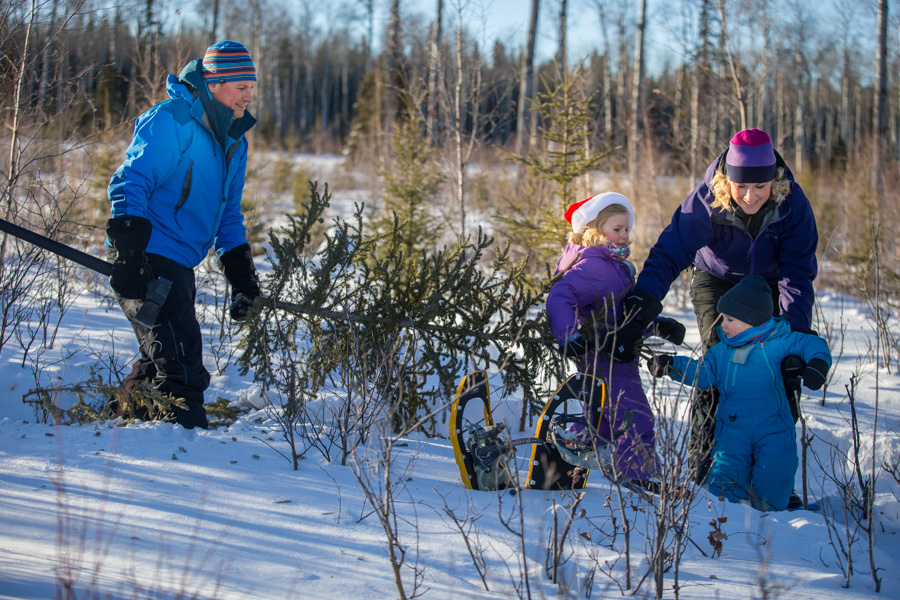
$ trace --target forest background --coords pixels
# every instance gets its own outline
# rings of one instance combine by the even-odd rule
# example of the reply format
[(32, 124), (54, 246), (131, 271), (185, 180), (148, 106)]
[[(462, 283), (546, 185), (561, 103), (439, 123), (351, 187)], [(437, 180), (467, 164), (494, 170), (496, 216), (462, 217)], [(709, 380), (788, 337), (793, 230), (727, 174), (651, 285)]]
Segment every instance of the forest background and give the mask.
[[(275, 2), (212, 0), (183, 8), (153, 0), (134, 2), (35, 1), (0, 3), (0, 216), (102, 258), (109, 177), (121, 162), (137, 115), (165, 97), (164, 79), (223, 37), (247, 44), (259, 69), (244, 209), (268, 297), (281, 300), (242, 328), (227, 320), (227, 287), (211, 256), (198, 269), (198, 315), (205, 333), (205, 360), (214, 377), (233, 380), (236, 364), (259, 384), (259, 402), (284, 439), (294, 469), (314, 450), (343, 465), (361, 449), (410, 434), (445, 435), (447, 404), (462, 373), (489, 368), (499, 395), (523, 389), (519, 431), (528, 430), (551, 390), (568, 371), (552, 344), (544, 344), (539, 306), (568, 229), (562, 213), (571, 202), (608, 190), (623, 192), (636, 206), (635, 261), (639, 264), (674, 210), (736, 130), (755, 126), (768, 131), (812, 203), (820, 232), (818, 289), (861, 300), (874, 335), (865, 338), (866, 358), (891, 374), (900, 370), (898, 160), (900, 153), (900, 51), (897, 20), (886, 1), (844, 1), (833, 8), (842, 18), (826, 18), (804, 3), (722, 0), (672, 2), (665, 13), (640, 2), (532, 0), (520, 4), (530, 17), (520, 39), (486, 40), (477, 26), (480, 4), (434, 0), (432, 12), (413, 13), (398, 1)], [(43, 422), (77, 423), (97, 417), (89, 411), (116, 392), (134, 354), (133, 336), (110, 324), (106, 344), (82, 343), (60, 323), (82, 307), (95, 327), (108, 327), (100, 309), (117, 310), (105, 280), (4, 234), (0, 243), (0, 351), (30, 383), (23, 397)], [(831, 464), (854, 464), (840, 506), (859, 515), (846, 523), (866, 526), (862, 537), (874, 566), (875, 481), (883, 470), (896, 482), (900, 454), (860, 450), (856, 420)], [(597, 49), (585, 55), (568, 55), (567, 21), (596, 19)], [(680, 47), (648, 70), (647, 34), (668, 33), (668, 48)], [(879, 422), (877, 377), (871, 433), (895, 441), (894, 422)], [(690, 319), (684, 280), (666, 298), (669, 308)], [(661, 596), (668, 553), (661, 543), (651, 562)], [(343, 166), (320, 177), (313, 155), (338, 155)], [(821, 333), (837, 349), (844, 329), (817, 317)], [(544, 40), (554, 31), (557, 52), (545, 61), (536, 50), (539, 29)], [(209, 410), (217, 423), (236, 418), (224, 396)], [(67, 370), (74, 355), (91, 356), (90, 378)], [(681, 465), (686, 454), (683, 443), (660, 445), (660, 453)], [(392, 464), (389, 445), (373, 464)], [(386, 524), (396, 512), (390, 501), (383, 506)], [(879, 568), (870, 567), (874, 589), (879, 590)], [(78, 397), (64, 413), (57, 400)], [(403, 560), (390, 558), (396, 574)]]

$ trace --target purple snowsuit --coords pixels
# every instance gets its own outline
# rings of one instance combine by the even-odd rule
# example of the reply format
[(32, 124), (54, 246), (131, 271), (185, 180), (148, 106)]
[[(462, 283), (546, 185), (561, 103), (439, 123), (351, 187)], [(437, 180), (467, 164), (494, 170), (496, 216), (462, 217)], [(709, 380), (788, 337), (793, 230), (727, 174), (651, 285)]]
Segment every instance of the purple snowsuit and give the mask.
[[(578, 329), (583, 320), (591, 321), (591, 313), (607, 305), (606, 322), (615, 324), (619, 301), (634, 284), (634, 270), (631, 264), (616, 257), (605, 247), (589, 247), (568, 243), (558, 263), (556, 273), (564, 272), (560, 279), (552, 286), (547, 298), (546, 307), (551, 333), (561, 344)], [(656, 472), (654, 417), (641, 384), (638, 362), (624, 363), (613, 362), (607, 355), (589, 350), (583, 359), (579, 361), (579, 368), (584, 372), (602, 378), (607, 384), (609, 410), (605, 410), (599, 431), (607, 435), (611, 425), (619, 432), (629, 409), (633, 415), (633, 425), (616, 440), (615, 457), (617, 469), (624, 480), (649, 480)], [(607, 331), (597, 330), (598, 339), (602, 340)]]

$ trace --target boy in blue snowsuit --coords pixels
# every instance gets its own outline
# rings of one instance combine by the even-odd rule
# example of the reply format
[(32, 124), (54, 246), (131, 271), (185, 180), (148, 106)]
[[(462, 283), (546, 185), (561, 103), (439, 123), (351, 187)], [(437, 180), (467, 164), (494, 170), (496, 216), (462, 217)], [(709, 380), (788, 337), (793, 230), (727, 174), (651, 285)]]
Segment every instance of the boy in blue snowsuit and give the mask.
[(801, 375), (807, 388), (818, 389), (824, 384), (832, 359), (826, 342), (817, 336), (793, 331), (786, 320), (772, 316), (773, 306), (771, 290), (764, 277), (753, 275), (745, 278), (721, 297), (716, 307), (723, 320), (717, 331), (720, 341), (701, 359), (667, 355), (659, 356), (648, 364), (651, 374), (657, 377), (667, 374), (673, 379), (702, 389), (714, 386), (721, 392), (716, 415), (715, 444), (712, 451), (713, 459), (707, 482), (709, 491), (733, 502), (749, 501), (757, 510), (783, 510), (787, 508), (798, 464), (794, 424), (782, 380), (781, 361), (788, 355), (798, 355), (806, 363)]

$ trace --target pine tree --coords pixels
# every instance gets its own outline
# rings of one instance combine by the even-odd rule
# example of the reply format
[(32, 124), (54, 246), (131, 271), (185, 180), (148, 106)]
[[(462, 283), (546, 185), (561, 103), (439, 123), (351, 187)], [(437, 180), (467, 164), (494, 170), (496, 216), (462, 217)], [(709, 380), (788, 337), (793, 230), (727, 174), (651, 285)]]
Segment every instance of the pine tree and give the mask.
[(435, 247), (434, 240), (439, 229), (435, 211), (435, 198), (445, 178), (440, 166), (433, 160), (431, 150), (424, 135), (424, 119), (413, 107), (409, 107), (409, 115), (405, 120), (396, 124), (391, 146), (393, 159), (391, 168), (380, 172), (384, 182), (384, 197), (382, 209), (372, 226), (378, 234), (388, 234), (397, 229), (399, 247), (394, 250), (402, 253), (407, 259), (412, 258), (419, 250)]
[(541, 77), (543, 90), (538, 96), (533, 107), (539, 114), (539, 127), (532, 139), (531, 151), (525, 156), (512, 155), (512, 159), (526, 167), (525, 193), (513, 199), (499, 219), (517, 251), (530, 259), (533, 286), (539, 285), (537, 279), (548, 265), (553, 265), (565, 243), (568, 228), (563, 216), (569, 205), (580, 198), (576, 197), (578, 179), (599, 167), (606, 153), (592, 153), (590, 142), (595, 114), (595, 94), (585, 95), (580, 91), (584, 72), (579, 66), (572, 75), (557, 83), (545, 76)]
[[(522, 389), (532, 415), (542, 405), (551, 384), (561, 376), (563, 365), (540, 315), (533, 314), (538, 298), (526, 289), (523, 265), (511, 263), (507, 250), (494, 251), (492, 239), (482, 234), (434, 252), (418, 251), (408, 255), (401, 227), (370, 236), (364, 233), (361, 205), (349, 223), (337, 218), (322, 238), (315, 235), (330, 197), (312, 184), (306, 212), (293, 216), (280, 237), (270, 233), (272, 273), (264, 282), (267, 299), (259, 300), (246, 332), (240, 363), (245, 373), (251, 368), (264, 388), (277, 390), (289, 402), (302, 402), (318, 393), (330, 378), (347, 371), (347, 363), (362, 372), (380, 362), (373, 359), (400, 345), (406, 360), (398, 363), (394, 378), (377, 377), (386, 395), (399, 405), (391, 407), (405, 427), (422, 419), (424, 429), (434, 434), (434, 411), (447, 405), (461, 376), (472, 369), (498, 369), (508, 391)], [(482, 266), (489, 251), (496, 255), (486, 269)], [(300, 395), (295, 386), (299, 378), (307, 386)]]

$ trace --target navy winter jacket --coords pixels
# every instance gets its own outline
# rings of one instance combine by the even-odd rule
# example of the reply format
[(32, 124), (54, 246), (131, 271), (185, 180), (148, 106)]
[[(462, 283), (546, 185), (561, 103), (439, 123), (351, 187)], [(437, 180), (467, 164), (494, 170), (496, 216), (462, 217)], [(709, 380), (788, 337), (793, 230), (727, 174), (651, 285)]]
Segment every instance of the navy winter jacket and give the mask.
[(200, 73), (200, 60), (196, 59), (186, 65), (178, 78), (170, 74), (166, 80), (169, 99), (154, 106), (137, 119), (133, 139), (123, 163), (112, 177), (108, 190), (113, 216), (139, 216), (147, 218), (152, 224), (152, 233), (146, 251), (167, 257), (187, 268), (194, 268), (203, 260), (212, 246), (221, 254), (247, 242), (240, 205), (247, 161), (248, 143), (243, 134), (255, 124), (255, 119), (247, 111), (241, 119), (233, 120), (233, 110), (212, 99)]
[(765, 218), (755, 239), (751, 237), (746, 225), (733, 212), (710, 208), (715, 199), (710, 186), (717, 169), (725, 169), (725, 152), (708, 167), (704, 180), (681, 204), (651, 250), (636, 283), (636, 287), (661, 300), (679, 273), (691, 265), (718, 278), (735, 284), (749, 274), (760, 274), (771, 285), (778, 284), (781, 315), (795, 328), (810, 329), (814, 298), (813, 281), (817, 275), (816, 249), (818, 241), (816, 223), (809, 201), (780, 156), (776, 153), (777, 165), (783, 167), (791, 184), (791, 191)]

